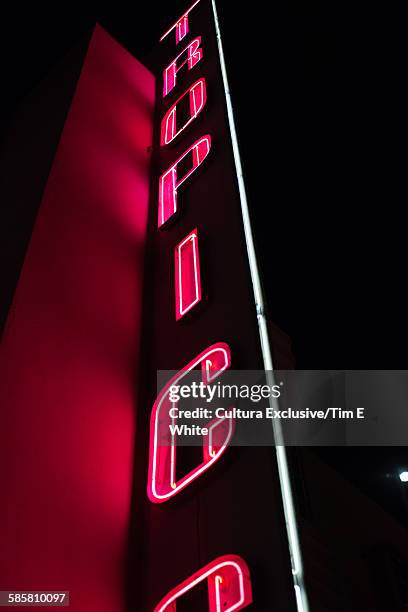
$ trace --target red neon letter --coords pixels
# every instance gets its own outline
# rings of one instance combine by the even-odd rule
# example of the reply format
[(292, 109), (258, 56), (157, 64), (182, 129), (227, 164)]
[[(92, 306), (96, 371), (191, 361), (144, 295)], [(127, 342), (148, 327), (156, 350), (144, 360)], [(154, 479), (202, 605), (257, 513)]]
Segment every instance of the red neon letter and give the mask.
[[(203, 78), (197, 81), (185, 92), (180, 97), (166, 113), (162, 120), (161, 127), (161, 146), (168, 144), (176, 138), (187, 126), (191, 124), (203, 108), (206, 102), (206, 88), (205, 79)], [(189, 108), (190, 118), (185, 122), (183, 126), (177, 129), (177, 106), (181, 100), (188, 95), (189, 99)]]
[(196, 228), (175, 247), (175, 276), (176, 298), (176, 320), (180, 319), (198, 303), (200, 302), (202, 296), (201, 289), (200, 266), (198, 244), (198, 232)]
[(207, 579), (208, 591), (208, 612), (238, 612), (252, 603), (252, 592), (250, 575), (248, 567), (244, 560), (240, 557), (235, 555), (226, 555), (218, 558), (208, 564), (170, 591), (155, 608), (153, 612), (176, 612), (178, 599), (203, 581)]
[[(193, 173), (202, 163), (209, 153), (211, 146), (211, 139), (210, 135), (206, 135), (195, 142), (159, 179), (159, 196), (158, 219), (158, 227), (161, 227), (170, 217), (176, 213), (177, 209), (177, 197), (178, 189)], [(192, 167), (182, 178), (178, 179), (177, 167), (184, 158), (192, 152), (193, 163)]]
[(170, 425), (175, 424), (170, 412), (177, 406), (177, 402), (171, 400), (172, 391), (188, 373), (198, 367), (201, 369), (202, 381), (206, 384), (212, 383), (221, 373), (230, 367), (231, 360), (229, 346), (224, 343), (216, 343), (201, 353), (174, 376), (170, 380), (158, 395), (151, 414), (150, 427), (149, 471), (147, 491), (149, 499), (155, 503), (165, 502), (185, 488), (196, 478), (211, 467), (221, 456), (226, 449), (232, 436), (234, 423), (231, 418), (216, 418), (207, 425), (209, 431), (208, 435), (203, 437), (203, 461), (196, 467), (176, 482), (176, 434), (171, 434)]
[(179, 19), (175, 24), (172, 25), (160, 39), (161, 43), (167, 35), (174, 29), (176, 30), (176, 44), (178, 44), (187, 34), (189, 30), (189, 26), (188, 15), (193, 8), (197, 5), (200, 0), (196, 0), (193, 4)]
[[(201, 43), (201, 37), (197, 37), (182, 51), (164, 71), (163, 76), (163, 98), (176, 86), (176, 76), (178, 72), (186, 63), (190, 71), (203, 57), (203, 52), (201, 48), (199, 48)], [(187, 54), (183, 62), (177, 67), (177, 62), (183, 54)]]

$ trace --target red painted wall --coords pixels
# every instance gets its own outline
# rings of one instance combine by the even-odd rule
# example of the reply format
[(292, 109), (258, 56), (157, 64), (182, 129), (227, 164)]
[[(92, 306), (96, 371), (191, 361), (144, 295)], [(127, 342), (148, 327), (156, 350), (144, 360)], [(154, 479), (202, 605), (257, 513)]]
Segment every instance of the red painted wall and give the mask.
[(50, 173), (3, 338), (1, 356), (0, 471), (0, 590), (70, 590), (71, 610), (78, 612), (112, 612), (124, 609), (123, 585), (131, 491), (136, 383), (140, 344), (144, 246), (147, 222), (149, 157), (147, 147), (151, 145), (154, 96), (154, 79), (151, 73), (97, 26), (93, 35), (75, 94)]

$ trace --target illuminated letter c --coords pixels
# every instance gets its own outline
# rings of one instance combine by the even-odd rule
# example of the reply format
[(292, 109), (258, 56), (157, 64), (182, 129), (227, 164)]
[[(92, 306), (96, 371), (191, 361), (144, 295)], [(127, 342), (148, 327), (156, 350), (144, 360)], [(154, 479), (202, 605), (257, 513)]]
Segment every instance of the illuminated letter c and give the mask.
[(150, 424), (150, 440), (148, 484), (147, 491), (149, 499), (155, 503), (161, 503), (167, 501), (186, 487), (194, 480), (213, 465), (219, 459), (226, 449), (231, 439), (233, 433), (234, 423), (232, 419), (215, 419), (208, 424), (208, 435), (203, 437), (203, 461), (196, 467), (176, 482), (176, 436), (171, 433), (170, 426), (172, 422), (170, 412), (175, 407), (169, 396), (171, 387), (180, 384), (180, 380), (197, 367), (201, 368), (202, 383), (209, 384), (230, 367), (231, 359), (229, 345), (220, 342), (212, 345), (202, 352), (173, 377), (168, 382), (158, 395), (152, 410)]

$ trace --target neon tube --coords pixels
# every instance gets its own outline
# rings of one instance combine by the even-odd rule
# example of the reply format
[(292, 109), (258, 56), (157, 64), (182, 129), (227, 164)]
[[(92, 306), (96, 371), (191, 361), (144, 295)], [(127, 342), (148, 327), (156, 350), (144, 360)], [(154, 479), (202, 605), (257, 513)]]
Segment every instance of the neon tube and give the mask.
[(176, 603), (179, 598), (206, 579), (208, 583), (208, 606), (209, 612), (238, 612), (252, 603), (252, 594), (251, 581), (248, 566), (242, 558), (236, 555), (224, 555), (209, 563), (170, 591), (159, 603), (155, 608), (153, 612), (176, 612)]
[(190, 8), (165, 32), (160, 39), (161, 43), (167, 35), (174, 29), (176, 29), (176, 45), (185, 37), (189, 30), (188, 15), (193, 8), (198, 4), (200, 0), (196, 0)]
[(196, 228), (186, 236), (175, 248), (175, 298), (176, 320), (179, 320), (201, 301), (202, 294), (201, 287), (200, 264), (198, 244), (198, 232)]

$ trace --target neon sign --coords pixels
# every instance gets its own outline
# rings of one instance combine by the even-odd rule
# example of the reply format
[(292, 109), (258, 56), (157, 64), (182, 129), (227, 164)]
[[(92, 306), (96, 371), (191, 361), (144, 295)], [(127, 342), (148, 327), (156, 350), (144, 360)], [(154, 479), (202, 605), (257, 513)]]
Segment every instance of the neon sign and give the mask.
[[(204, 78), (197, 80), (186, 92), (184, 92), (166, 113), (162, 120), (161, 129), (161, 145), (163, 146), (168, 144), (174, 140), (180, 133), (194, 121), (205, 105), (207, 99), (206, 90), (206, 83)], [(190, 118), (186, 121), (182, 127), (177, 128), (177, 108), (183, 99), (188, 96), (189, 102), (189, 106)]]
[[(203, 58), (203, 52), (200, 47), (201, 41), (201, 37), (197, 37), (174, 59), (164, 71), (163, 76), (163, 97), (168, 95), (176, 85), (177, 73), (183, 66), (187, 65), (189, 71)], [(178, 60), (185, 54), (187, 55), (186, 59), (179, 65), (177, 65)]]
[(197, 304), (201, 301), (202, 294), (201, 289), (200, 265), (198, 247), (198, 231), (195, 229), (175, 247), (175, 280), (176, 294), (175, 298), (176, 318), (178, 321)]
[[(177, 211), (177, 203), (178, 189), (198, 168), (209, 154), (211, 147), (211, 136), (207, 134), (199, 139), (184, 152), (159, 178), (158, 226), (159, 228), (166, 223)], [(192, 168), (186, 172), (182, 178), (178, 178), (178, 167), (185, 158), (191, 154), (192, 156)]]
[[(214, 378), (230, 366), (230, 349), (221, 342), (205, 350), (174, 377), (160, 393), (152, 409), (151, 418), (148, 491), (149, 498), (156, 503), (167, 501), (191, 483), (194, 479), (213, 465), (224, 452), (231, 438), (233, 430), (233, 420), (217, 419), (209, 424), (203, 437), (203, 462), (176, 482), (176, 457), (177, 441), (170, 428), (173, 423), (170, 415), (171, 403), (168, 396), (169, 387), (190, 371), (201, 364), (203, 375), (203, 382), (209, 382), (211, 373), (207, 368), (223, 356), (225, 362), (222, 367), (216, 367)], [(174, 249), (175, 295), (175, 317), (178, 322), (201, 301), (202, 297), (198, 227), (187, 235)], [(197, 169), (208, 155), (211, 147), (211, 136), (207, 134), (203, 136), (190, 146), (159, 178), (158, 227), (164, 226), (176, 213), (178, 189)], [(161, 121), (160, 145), (164, 146), (172, 142), (195, 120), (206, 104), (207, 99), (205, 78), (200, 78), (191, 85), (172, 105), (167, 111)], [(163, 96), (167, 95), (174, 87), (177, 71), (187, 62), (189, 71), (202, 59), (201, 37), (196, 37), (172, 62), (163, 72)], [(176, 43), (183, 39), (188, 31), (188, 16), (197, 1), (160, 40), (175, 28), (176, 32)], [(189, 102), (189, 117), (181, 127), (177, 125), (177, 108), (187, 97)], [(185, 168), (185, 160), (192, 154), (192, 167), (179, 179), (177, 170), (182, 163)], [(188, 56), (177, 69), (177, 61), (183, 55)]]
[[(170, 501), (211, 468), (222, 458), (233, 436), (235, 424), (234, 419), (229, 417), (214, 417), (198, 432), (201, 437), (202, 456), (197, 465), (181, 476), (177, 470), (178, 448), (178, 431), (175, 425), (178, 404), (170, 390), (195, 371), (199, 371), (203, 384), (210, 384), (231, 367), (231, 349), (225, 342), (215, 342), (202, 351), (170, 379), (160, 391), (154, 403), (150, 418), (150, 436), (147, 493), (151, 503), (160, 504)], [(247, 607), (252, 601), (252, 591), (249, 570), (244, 560), (234, 555), (225, 555), (211, 562), (170, 591), (155, 608), (155, 612), (176, 612), (178, 600), (201, 583), (207, 583), (209, 612), (235, 612)], [(200, 243), (200, 223), (194, 223), (195, 229), (188, 228), (180, 240), (180, 233), (172, 246), (174, 254), (174, 289), (175, 319), (178, 326), (188, 313), (190, 325), (203, 309), (194, 308), (202, 301), (202, 289)], [(203, 164), (210, 152), (212, 140), (210, 134), (204, 134), (184, 150), (159, 177), (158, 192), (158, 228), (167, 231), (171, 239), (172, 229), (179, 218), (179, 189)], [(207, 86), (205, 77), (201, 77), (188, 87), (170, 106), (162, 118), (160, 129), (160, 147), (180, 143), (182, 137), (188, 138), (188, 127), (194, 123), (199, 115), (204, 116), (207, 102)], [(204, 55), (201, 36), (195, 36), (176, 56), (163, 71), (162, 97), (169, 99), (179, 80), (195, 68), (201, 61)], [(174, 30), (177, 45), (188, 36), (190, 11), (201, 1), (197, 0), (162, 37), (161, 42)]]
[(172, 32), (174, 28), (176, 32), (176, 44), (178, 44), (187, 34), (189, 30), (189, 23), (188, 16), (191, 10), (198, 4), (200, 0), (196, 0), (193, 4), (179, 19), (176, 23), (167, 30), (165, 34), (164, 33), (160, 39), (161, 43), (168, 35), (171, 31)]
[(208, 606), (209, 612), (238, 612), (252, 603), (252, 591), (249, 570), (246, 563), (241, 557), (234, 555), (225, 555), (209, 563), (169, 592), (155, 608), (153, 612), (176, 612), (177, 606), (177, 600), (203, 582), (207, 580), (208, 592)]
[(231, 355), (229, 345), (220, 342), (210, 346), (189, 363), (169, 381), (159, 394), (155, 402), (151, 415), (150, 428), (150, 442), (148, 488), (148, 495), (150, 500), (155, 503), (161, 503), (167, 501), (182, 490), (219, 460), (226, 449), (233, 433), (234, 424), (232, 419), (222, 418), (216, 419), (208, 424), (207, 432), (203, 437), (203, 459), (201, 463), (176, 482), (177, 440), (171, 433), (169, 425), (172, 424), (171, 409), (175, 407), (169, 396), (171, 387), (178, 384), (187, 374), (196, 368), (201, 369), (203, 383), (208, 384), (212, 382), (231, 366)]

